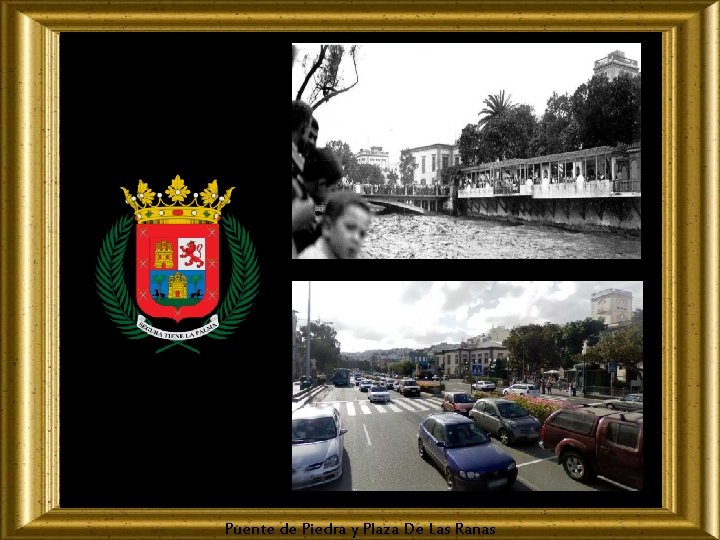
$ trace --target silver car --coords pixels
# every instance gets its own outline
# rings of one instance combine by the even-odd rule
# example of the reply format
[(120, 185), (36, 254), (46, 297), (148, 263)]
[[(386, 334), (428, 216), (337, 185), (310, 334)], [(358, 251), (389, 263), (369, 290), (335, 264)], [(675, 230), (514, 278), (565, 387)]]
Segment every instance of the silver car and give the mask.
[(320, 407), (308, 406), (296, 410), (292, 415), (292, 489), (299, 489), (327, 483), (339, 479), (342, 475), (343, 469), (344, 435), (347, 431), (342, 425), (341, 415), (334, 407), (328, 406)]
[(522, 441), (529, 442), (537, 442), (540, 436), (541, 424), (538, 419), (532, 416), (516, 402), (510, 400), (495, 398), (486, 398), (478, 400), (470, 411), (469, 416), (482, 429), (498, 437), (502, 444), (507, 445)]
[(603, 401), (603, 406), (610, 409), (634, 412), (643, 412), (643, 394), (628, 394), (619, 399), (614, 399)]
[(371, 387), (368, 391), (368, 399), (372, 402), (390, 402), (390, 395), (387, 389), (384, 386), (376, 385)]

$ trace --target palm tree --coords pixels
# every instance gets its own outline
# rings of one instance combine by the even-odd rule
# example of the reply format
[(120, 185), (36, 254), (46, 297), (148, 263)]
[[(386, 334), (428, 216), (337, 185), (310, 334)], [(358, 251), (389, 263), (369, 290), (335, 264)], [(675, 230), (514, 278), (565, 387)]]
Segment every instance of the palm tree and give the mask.
[(156, 273), (155, 275), (154, 273), (152, 280), (157, 286), (158, 291), (161, 292), (162, 286), (166, 279), (165, 275), (161, 273)]
[(490, 95), (482, 102), (487, 106), (479, 112), (478, 115), (486, 115), (477, 123), (481, 128), (491, 120), (499, 116), (503, 113), (512, 109), (513, 105), (510, 100), (510, 95), (505, 96), (505, 91), (501, 90), (497, 95)]

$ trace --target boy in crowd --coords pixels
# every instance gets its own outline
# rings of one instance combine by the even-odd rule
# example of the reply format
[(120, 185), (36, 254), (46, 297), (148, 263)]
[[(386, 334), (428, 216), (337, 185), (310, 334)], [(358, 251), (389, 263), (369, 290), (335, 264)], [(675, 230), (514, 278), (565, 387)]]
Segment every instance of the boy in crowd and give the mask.
[[(309, 148), (305, 162), (305, 166), (303, 174), (305, 186), (315, 205), (320, 205), (324, 203), (329, 193), (335, 190), (343, 175), (342, 165), (339, 159), (329, 148)], [(298, 252), (302, 251), (317, 241), (321, 234), (320, 222), (314, 220), (303, 228), (293, 232), (293, 239)]]
[(322, 222), (321, 236), (315, 243), (300, 253), (298, 259), (350, 259), (363, 258), (361, 251), (363, 242), (371, 223), (371, 213), (367, 204), (361, 196), (352, 192), (341, 191), (331, 193), (326, 200)]

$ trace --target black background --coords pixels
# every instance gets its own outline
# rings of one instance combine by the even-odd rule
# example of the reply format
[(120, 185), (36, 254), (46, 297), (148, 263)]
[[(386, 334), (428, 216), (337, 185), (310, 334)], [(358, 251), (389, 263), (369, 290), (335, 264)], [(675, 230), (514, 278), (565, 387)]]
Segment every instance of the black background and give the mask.
[[(288, 439), (290, 371), (289, 317), (291, 281), (313, 279), (383, 279), (394, 275), (409, 279), (610, 279), (643, 281), (647, 357), (661, 359), (661, 305), (660, 34), (365, 34), (117, 33), (62, 33), (61, 38), (61, 422), (60, 488), (62, 508), (121, 507), (249, 507), (346, 507), (639, 507), (660, 505), (660, 407), (647, 411), (645, 436), (646, 488), (642, 493), (502, 493), (480, 498), (454, 493), (374, 493), (290, 492)], [(290, 75), (287, 59), (291, 42), (390, 42), (394, 40), (409, 42), (642, 41), (644, 222), (643, 260), (615, 261), (356, 261), (349, 266), (305, 261), (300, 266), (289, 260), (289, 217), (279, 209), (279, 186), (287, 174), (285, 163)], [(126, 340), (105, 313), (95, 291), (94, 273), (100, 246), (109, 228), (129, 210), (119, 186), (134, 190), (140, 178), (160, 193), (178, 173), (194, 192), (217, 178), (220, 190), (237, 187), (227, 208), (249, 232), (256, 248), (261, 274), (261, 287), (250, 314), (230, 340), (197, 339), (193, 345), (202, 351), (200, 356), (178, 347), (157, 355), (158, 339)], [(659, 360), (646, 372), (645, 393), (660, 400)], [(132, 235), (126, 275), (131, 285), (134, 280)], [(462, 81), (462, 73), (447, 75), (449, 87)], [(223, 250), (222, 259), (227, 269), (228, 254)]]

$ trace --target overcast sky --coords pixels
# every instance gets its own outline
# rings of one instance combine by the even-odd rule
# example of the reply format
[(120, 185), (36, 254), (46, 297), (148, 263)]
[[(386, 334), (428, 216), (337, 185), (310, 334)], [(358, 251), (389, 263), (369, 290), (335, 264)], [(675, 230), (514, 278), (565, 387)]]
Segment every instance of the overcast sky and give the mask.
[[(562, 324), (570, 321), (583, 320), (591, 315), (590, 296), (596, 292), (611, 288), (632, 292), (632, 309), (643, 308), (643, 284), (639, 281), (604, 281), (442, 282), (412, 281), (372, 282), (314, 281), (311, 285), (311, 320), (331, 323), (336, 330), (342, 353), (401, 347), (422, 348), (443, 342), (459, 343), (463, 340), (486, 332), (494, 326), (504, 326), (508, 329), (520, 325), (548, 322)], [(292, 282), (292, 309), (298, 311), (299, 326), (306, 324), (308, 310), (308, 281)]]
[[(315, 111), (320, 127), (318, 145), (323, 146), (330, 140), (341, 140), (349, 144), (353, 152), (379, 145), (390, 152), (390, 163), (397, 163), (401, 149), (440, 143), (454, 144), (465, 125), (478, 121), (485, 97), (504, 89), (513, 103), (533, 105), (536, 116), (541, 117), (553, 92), (573, 94), (576, 89), (592, 77), (594, 61), (607, 56), (611, 52), (621, 49), (629, 59), (637, 60), (641, 70), (640, 43), (553, 43), (413, 44), (360, 44), (358, 59), (359, 82), (354, 88), (322, 105)], [(299, 53), (293, 69), (293, 100), (301, 84), (303, 74), (302, 61), (305, 54), (316, 55), (320, 45), (296, 43)], [(350, 62), (345, 69), (345, 81), (354, 82), (354, 72)]]

